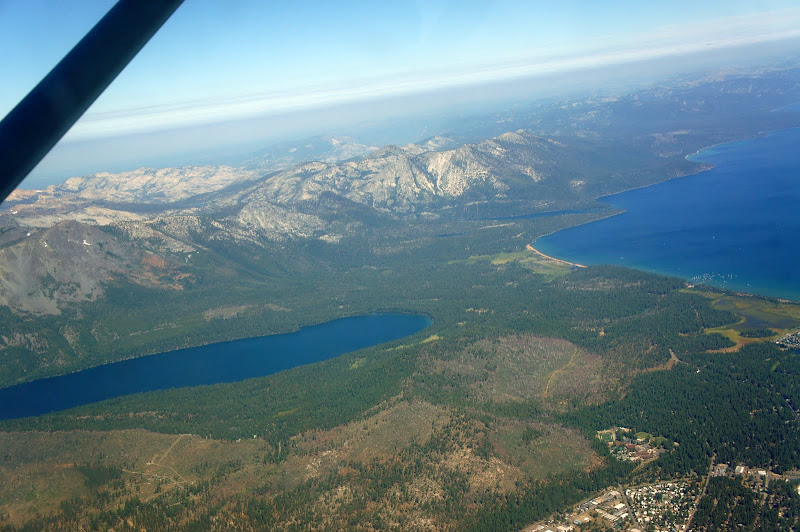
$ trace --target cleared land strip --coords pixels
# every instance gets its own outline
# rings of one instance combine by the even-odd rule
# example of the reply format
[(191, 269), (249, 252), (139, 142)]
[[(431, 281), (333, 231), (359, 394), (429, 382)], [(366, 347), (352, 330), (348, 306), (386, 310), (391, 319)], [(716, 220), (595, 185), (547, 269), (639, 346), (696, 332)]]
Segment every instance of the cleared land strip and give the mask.
[(174, 482), (177, 484), (186, 483), (177, 481), (174, 477), (169, 477), (152, 473), (136, 471), (123, 468), (121, 470), (126, 473), (138, 475), (155, 478), (161, 480), (165, 480)]
[(549, 388), (551, 383), (556, 375), (564, 371), (574, 364), (575, 358), (577, 356), (579, 349), (577, 346), (569, 362), (563, 367), (554, 371), (550, 376), (546, 385), (543, 398), (547, 399), (549, 394)]
[(177, 438), (163, 454), (158, 460), (153, 462), (154, 465), (160, 465), (166, 457), (173, 449), (177, 444), (180, 441), (189, 434), (180, 434)]

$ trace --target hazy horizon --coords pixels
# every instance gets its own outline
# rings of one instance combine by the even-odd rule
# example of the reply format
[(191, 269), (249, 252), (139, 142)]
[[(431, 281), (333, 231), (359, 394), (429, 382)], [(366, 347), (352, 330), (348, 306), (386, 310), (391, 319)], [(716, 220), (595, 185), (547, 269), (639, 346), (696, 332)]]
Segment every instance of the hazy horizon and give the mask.
[[(368, 144), (407, 143), (446, 132), (452, 117), (491, 112), (545, 98), (628, 91), (689, 73), (717, 72), (796, 59), (800, 34), (800, 9), (789, 2), (768, 2), (762, 5), (714, 2), (699, 7), (689, 2), (643, 7), (626, 2), (600, 7), (586, 1), (570, 7), (548, 2), (534, 7), (505, 1), (470, 8), (445, 2), (419, 4), (391, 3), (379, 7), (348, 3), (335, 7), (317, 4), (268, 8), (251, 2), (225, 8), (198, 0), (186, 3), (21, 185), (32, 189), (93, 172), (220, 161), (229, 162), (273, 143), (319, 135), (348, 135)], [(67, 12), (61, 7), (35, 1), (24, 5), (0, 4), (0, 73), (9, 81), (0, 91), (0, 112), (7, 112), (112, 5), (104, 1)]]

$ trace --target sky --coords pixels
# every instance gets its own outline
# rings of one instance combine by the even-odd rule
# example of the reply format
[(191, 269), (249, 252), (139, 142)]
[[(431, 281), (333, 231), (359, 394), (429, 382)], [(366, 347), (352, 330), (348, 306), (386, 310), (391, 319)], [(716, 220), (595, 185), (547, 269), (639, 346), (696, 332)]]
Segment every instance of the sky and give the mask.
[[(800, 5), (795, 1), (618, 1), (548, 0), (526, 1), (459, 0), (379, 1), (316, 1), (270, 2), (259, 0), (187, 0), (73, 128), (54, 151), (64, 153), (64, 145), (80, 146), (114, 137), (141, 137), (149, 134), (263, 116), (278, 116), (432, 91), (666, 57), (800, 37)], [(6, 114), (114, 4), (109, 0), (0, 0), (0, 117)]]

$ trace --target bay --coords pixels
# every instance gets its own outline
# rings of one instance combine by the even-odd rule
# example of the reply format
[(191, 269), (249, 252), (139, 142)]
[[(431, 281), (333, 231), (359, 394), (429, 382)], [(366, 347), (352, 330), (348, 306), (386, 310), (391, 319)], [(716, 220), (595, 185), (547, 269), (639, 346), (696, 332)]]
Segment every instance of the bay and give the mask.
[(0, 420), (39, 415), (129, 394), (179, 387), (234, 382), (267, 375), (298, 366), (321, 361), (349, 352), (398, 339), (415, 333), (430, 325), (431, 321), (427, 316), (397, 313), (385, 313), (349, 317), (303, 328), (296, 332), (223, 342), (151, 355), (98, 366), (74, 373), (42, 379), (0, 389)]
[(755, 139), (718, 145), (703, 150), (692, 156), (691, 160), (712, 163), (715, 168), (692, 176), (666, 181), (656, 185), (604, 197), (600, 201), (625, 210), (623, 214), (564, 230), (539, 239), (534, 246), (543, 253), (580, 264), (614, 264), (682, 277), (688, 280), (749, 293), (800, 301), (800, 214), (800, 128), (773, 132)]

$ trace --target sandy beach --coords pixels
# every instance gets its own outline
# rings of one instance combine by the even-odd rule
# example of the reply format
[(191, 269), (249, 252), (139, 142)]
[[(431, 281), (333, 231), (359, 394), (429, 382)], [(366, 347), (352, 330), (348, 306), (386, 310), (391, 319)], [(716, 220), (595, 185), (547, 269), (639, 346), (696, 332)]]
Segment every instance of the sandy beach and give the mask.
[(545, 254), (541, 252), (535, 248), (529, 243), (526, 247), (527, 250), (532, 251), (544, 258), (561, 264), (583, 268), (586, 268), (586, 266), (581, 264), (565, 261)]

